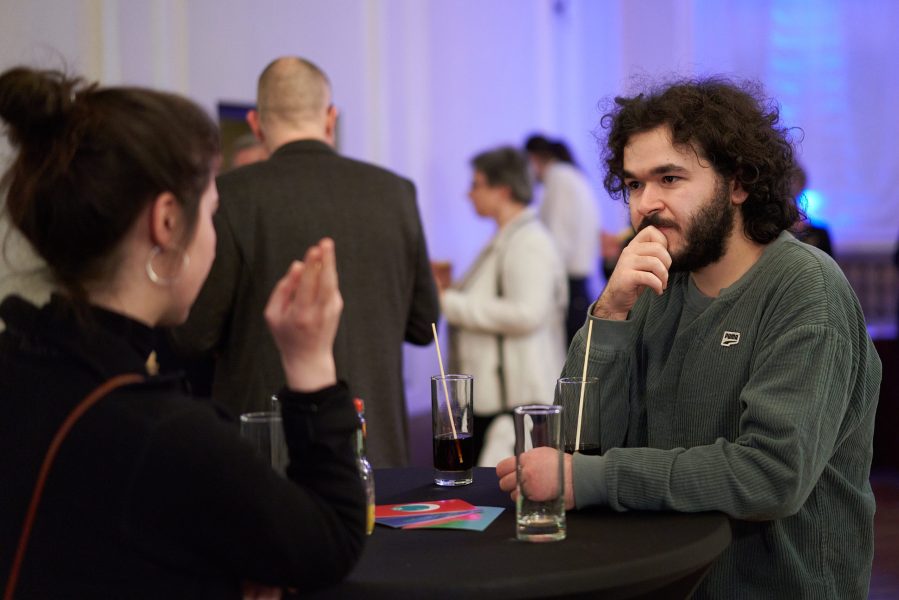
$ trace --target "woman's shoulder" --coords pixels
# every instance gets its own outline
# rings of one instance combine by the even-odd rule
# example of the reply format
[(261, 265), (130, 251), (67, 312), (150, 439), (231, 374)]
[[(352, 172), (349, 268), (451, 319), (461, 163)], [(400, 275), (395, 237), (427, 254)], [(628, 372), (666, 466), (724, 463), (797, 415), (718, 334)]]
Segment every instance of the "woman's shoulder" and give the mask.
[(508, 247), (523, 251), (530, 250), (532, 254), (551, 260), (561, 261), (556, 244), (547, 227), (535, 216), (522, 224), (517, 232), (508, 238)]
[(540, 243), (554, 244), (551, 236), (547, 228), (533, 210), (527, 208), (527, 212), (518, 217), (517, 222), (510, 224), (510, 231), (505, 237), (506, 243), (510, 245), (529, 243), (529, 244)]
[(146, 377), (142, 381), (130, 384), (117, 389), (109, 395), (106, 410), (114, 414), (115, 418), (138, 424), (148, 430), (163, 426), (174, 421), (190, 422), (199, 427), (213, 426), (217, 427), (224, 423), (233, 423), (234, 419), (227, 409), (207, 398), (191, 396), (181, 373), (161, 376)]

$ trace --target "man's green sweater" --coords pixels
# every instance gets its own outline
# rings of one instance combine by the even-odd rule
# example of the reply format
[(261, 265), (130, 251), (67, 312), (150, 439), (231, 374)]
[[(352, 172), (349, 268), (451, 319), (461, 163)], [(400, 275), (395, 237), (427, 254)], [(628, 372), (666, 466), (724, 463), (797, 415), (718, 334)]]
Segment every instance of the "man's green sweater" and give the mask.
[[(599, 504), (622, 510), (722, 511), (732, 517), (733, 540), (697, 591), (695, 598), (867, 598), (872, 558), (874, 498), (868, 481), (881, 365), (867, 331), (859, 302), (836, 264), (825, 254), (782, 233), (741, 279), (713, 299), (703, 298), (687, 273), (672, 274), (667, 290), (660, 297), (649, 291), (642, 295), (625, 321), (594, 320), (588, 374), (600, 379), (602, 456), (574, 456), (574, 489), (577, 506)], [(585, 327), (573, 339), (564, 375), (581, 376), (586, 338)]]

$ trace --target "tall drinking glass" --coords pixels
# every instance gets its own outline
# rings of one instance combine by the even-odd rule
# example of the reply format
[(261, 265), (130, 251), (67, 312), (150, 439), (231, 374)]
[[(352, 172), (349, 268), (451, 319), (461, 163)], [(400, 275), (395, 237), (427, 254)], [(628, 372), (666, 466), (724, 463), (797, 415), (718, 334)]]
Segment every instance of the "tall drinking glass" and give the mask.
[[(538, 542), (565, 540), (566, 524), (564, 500), (564, 469), (561, 428), (562, 406), (527, 405), (514, 408), (515, 445), (517, 488), (516, 513), (516, 535), (519, 540)], [(541, 473), (540, 485), (536, 485), (523, 476), (522, 455), (530, 451), (546, 447), (545, 451), (554, 457), (552, 467)]]
[(269, 462), (274, 470), (280, 474), (285, 476), (288, 459), (288, 452), (280, 413), (268, 411), (245, 413), (240, 415), (240, 434), (251, 443), (257, 451), (259, 455)]
[(556, 384), (554, 404), (562, 407), (562, 426), (563, 446), (566, 453), (578, 452), (589, 455), (597, 455), (601, 453), (600, 440), (599, 380), (595, 377), (570, 377), (559, 379)]
[(471, 375), (448, 374), (444, 376), (432, 376), (431, 381), (434, 481), (437, 485), (446, 486), (466, 485), (472, 483), (473, 451), (473, 379)]

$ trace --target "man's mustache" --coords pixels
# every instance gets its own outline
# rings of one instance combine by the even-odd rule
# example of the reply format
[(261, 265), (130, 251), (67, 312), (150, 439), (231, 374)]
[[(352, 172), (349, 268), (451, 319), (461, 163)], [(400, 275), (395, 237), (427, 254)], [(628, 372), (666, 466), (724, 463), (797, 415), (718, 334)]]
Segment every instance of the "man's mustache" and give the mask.
[(657, 227), (668, 227), (674, 229), (679, 229), (676, 223), (670, 220), (661, 218), (658, 213), (653, 213), (643, 218), (639, 224), (637, 230), (640, 231), (651, 225)]

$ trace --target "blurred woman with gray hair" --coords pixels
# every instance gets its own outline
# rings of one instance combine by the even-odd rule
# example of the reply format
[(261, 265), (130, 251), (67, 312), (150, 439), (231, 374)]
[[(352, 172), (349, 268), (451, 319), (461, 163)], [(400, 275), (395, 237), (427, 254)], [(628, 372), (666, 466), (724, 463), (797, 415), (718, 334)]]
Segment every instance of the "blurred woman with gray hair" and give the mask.
[(473, 374), (475, 383), (474, 420), (475, 453), (481, 466), (491, 466), (513, 453), (514, 437), (510, 412), (515, 406), (534, 403), (552, 404), (555, 383), (564, 361), (564, 313), (567, 302), (566, 274), (562, 261), (550, 235), (529, 206), (532, 196), (525, 157), (514, 148), (504, 147), (479, 154), (472, 159), (473, 175), (469, 196), (477, 214), (495, 221), (498, 230), (460, 281), (451, 284), (445, 274), (435, 273), (441, 293), (441, 309), (450, 327), (450, 363), (452, 372)]

